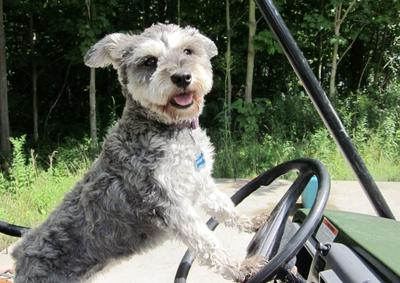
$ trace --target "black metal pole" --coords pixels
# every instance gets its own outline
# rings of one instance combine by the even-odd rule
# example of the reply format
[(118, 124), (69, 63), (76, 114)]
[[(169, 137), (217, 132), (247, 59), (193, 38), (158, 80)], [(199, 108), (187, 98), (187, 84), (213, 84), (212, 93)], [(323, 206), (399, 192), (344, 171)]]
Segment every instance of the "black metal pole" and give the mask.
[(395, 218), (363, 161), (353, 144), (336, 112), (311, 69), (306, 59), (297, 45), (279, 13), (271, 0), (255, 0), (264, 18), (275, 35), (291, 65), (298, 77), (302, 82), (304, 87), (326, 126), (330, 131), (340, 149), (351, 166), (379, 216), (387, 218), (396, 219)]
[(22, 237), (23, 234), (30, 230), (29, 228), (21, 226), (19, 226), (7, 223), (7, 222), (0, 221), (0, 233), (3, 233), (10, 236), (18, 237)]

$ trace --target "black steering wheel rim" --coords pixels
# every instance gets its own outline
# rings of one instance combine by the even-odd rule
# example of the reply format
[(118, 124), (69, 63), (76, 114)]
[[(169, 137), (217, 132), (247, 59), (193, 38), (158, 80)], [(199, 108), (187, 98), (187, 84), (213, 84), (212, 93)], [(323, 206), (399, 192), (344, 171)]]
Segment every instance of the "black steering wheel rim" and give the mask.
[[(283, 163), (272, 168), (263, 173), (245, 185), (230, 198), (236, 206), (261, 186), (266, 186), (270, 184), (279, 177), (291, 171), (298, 171), (298, 177), (278, 204), (274, 209), (279, 215), (283, 215), (287, 218), (288, 211), (291, 209), (287, 202), (294, 204), (311, 177), (315, 175), (318, 181), (318, 189), (316, 199), (308, 215), (298, 230), (279, 253), (275, 255), (276, 251), (276, 247), (272, 247), (269, 252), (273, 256), (269, 262), (254, 276), (247, 281), (249, 283), (257, 283), (264, 282), (271, 279), (275, 273), (282, 265), (295, 256), (306, 241), (314, 231), (322, 218), (324, 209), (328, 199), (330, 187), (330, 178), (328, 173), (323, 164), (316, 160), (306, 158), (302, 158)], [(185, 283), (194, 259), (188, 250), (187, 250), (178, 268), (175, 278), (175, 283)], [(210, 230), (214, 230), (219, 224), (211, 218), (207, 223)], [(275, 246), (279, 234), (279, 230), (273, 237)], [(271, 228), (269, 228), (264, 227), (260, 228), (270, 232)], [(284, 220), (280, 216), (281, 222)], [(283, 224), (278, 222), (278, 226)]]

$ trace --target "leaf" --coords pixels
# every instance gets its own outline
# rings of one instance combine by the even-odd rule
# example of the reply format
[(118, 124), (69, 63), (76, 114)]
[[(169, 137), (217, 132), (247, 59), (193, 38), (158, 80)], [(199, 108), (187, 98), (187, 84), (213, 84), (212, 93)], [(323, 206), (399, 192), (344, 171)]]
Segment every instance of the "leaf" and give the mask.
[(270, 55), (274, 55), (276, 53), (281, 53), (281, 52), (280, 48), (271, 32), (267, 30), (263, 30), (255, 35), (254, 40), (254, 45), (256, 50), (265, 51)]

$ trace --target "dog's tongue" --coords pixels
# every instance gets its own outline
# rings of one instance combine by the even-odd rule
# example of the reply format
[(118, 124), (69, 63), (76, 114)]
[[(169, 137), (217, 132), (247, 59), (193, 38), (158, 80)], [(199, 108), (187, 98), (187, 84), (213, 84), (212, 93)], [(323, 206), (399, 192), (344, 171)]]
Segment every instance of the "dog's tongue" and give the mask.
[(189, 93), (186, 93), (173, 97), (174, 102), (179, 105), (182, 106), (186, 106), (192, 103), (193, 101), (193, 95)]

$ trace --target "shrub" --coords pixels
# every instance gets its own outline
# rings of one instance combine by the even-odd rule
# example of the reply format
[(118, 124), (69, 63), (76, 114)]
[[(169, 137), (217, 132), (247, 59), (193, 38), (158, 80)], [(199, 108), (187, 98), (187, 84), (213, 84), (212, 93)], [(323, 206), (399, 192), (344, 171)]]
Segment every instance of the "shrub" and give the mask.
[(26, 136), (24, 135), (20, 137), (10, 138), (13, 150), (12, 153), (12, 165), (9, 172), (10, 180), (6, 189), (7, 190), (12, 193), (17, 193), (23, 190), (30, 188), (35, 176), (34, 168), (32, 164), (33, 160), (27, 161), (26, 155), (24, 151), (24, 147), (26, 142)]

